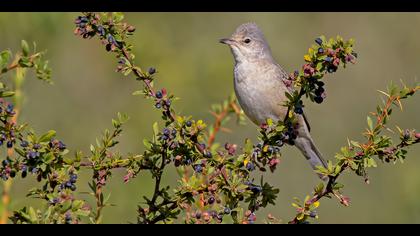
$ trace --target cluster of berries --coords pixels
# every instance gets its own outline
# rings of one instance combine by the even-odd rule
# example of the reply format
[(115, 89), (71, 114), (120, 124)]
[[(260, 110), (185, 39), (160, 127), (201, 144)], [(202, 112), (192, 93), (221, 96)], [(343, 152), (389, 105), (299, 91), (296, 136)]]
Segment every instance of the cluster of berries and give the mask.
[(69, 180), (68, 180), (64, 182), (59, 185), (58, 190), (61, 191), (65, 189), (72, 189), (70, 190), (74, 191), (76, 190), (76, 186), (75, 184), (77, 181), (78, 176), (75, 174), (74, 173), (70, 173), (70, 175)]
[(159, 109), (163, 107), (166, 111), (167, 110), (170, 108), (171, 104), (171, 100), (168, 98), (166, 98), (167, 93), (166, 89), (163, 88), (163, 89), (157, 91), (155, 94), (156, 101), (155, 106), (158, 110)]

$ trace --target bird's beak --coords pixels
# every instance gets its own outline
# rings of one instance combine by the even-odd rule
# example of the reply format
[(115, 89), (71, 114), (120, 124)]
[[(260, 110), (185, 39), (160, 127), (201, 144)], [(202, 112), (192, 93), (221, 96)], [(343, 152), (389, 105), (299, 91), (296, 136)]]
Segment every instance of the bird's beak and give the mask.
[(224, 44), (231, 45), (236, 42), (235, 40), (228, 38), (222, 38), (224, 39), (220, 39), (219, 42)]

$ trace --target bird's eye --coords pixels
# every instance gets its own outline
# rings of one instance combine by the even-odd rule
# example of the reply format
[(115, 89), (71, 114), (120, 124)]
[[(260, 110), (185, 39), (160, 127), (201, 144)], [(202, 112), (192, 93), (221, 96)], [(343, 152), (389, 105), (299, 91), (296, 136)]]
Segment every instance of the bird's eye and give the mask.
[(244, 41), (244, 43), (248, 44), (249, 43), (252, 41), (248, 38), (247, 37)]

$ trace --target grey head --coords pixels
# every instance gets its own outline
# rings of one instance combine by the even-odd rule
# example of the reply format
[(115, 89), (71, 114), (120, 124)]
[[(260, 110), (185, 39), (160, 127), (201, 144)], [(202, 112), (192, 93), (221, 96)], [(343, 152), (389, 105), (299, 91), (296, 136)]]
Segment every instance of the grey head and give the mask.
[(220, 43), (227, 44), (231, 49), (233, 55), (237, 63), (245, 60), (248, 61), (252, 61), (265, 59), (272, 60), (271, 50), (262, 32), (258, 26), (254, 23), (246, 23), (239, 26), (235, 31), (230, 38), (225, 38), (220, 40)]

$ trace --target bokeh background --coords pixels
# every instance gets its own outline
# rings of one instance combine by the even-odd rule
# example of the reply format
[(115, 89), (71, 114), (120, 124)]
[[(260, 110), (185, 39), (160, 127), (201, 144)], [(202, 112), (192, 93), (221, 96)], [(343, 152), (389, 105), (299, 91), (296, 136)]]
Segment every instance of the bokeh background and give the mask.
[[(313, 137), (326, 158), (331, 159), (341, 146), (346, 145), (347, 139), (362, 140), (361, 133), (366, 126), (366, 116), (380, 101), (378, 89), (384, 90), (388, 82), (404, 80), (408, 84), (414, 84), (419, 73), (420, 55), (420, 13), (127, 13), (125, 19), (138, 29), (130, 41), (135, 45), (136, 61), (143, 67), (155, 66), (158, 70), (157, 81), (158, 87), (165, 87), (182, 99), (174, 104), (178, 111), (211, 122), (212, 118), (208, 111), (210, 104), (224, 100), (233, 90), (233, 59), (226, 45), (219, 44), (218, 39), (230, 35), (239, 24), (251, 21), (256, 22), (263, 30), (277, 60), (289, 72), (303, 64), (303, 56), (316, 37), (324, 33), (327, 37), (339, 35), (357, 40), (355, 48), (359, 55), (357, 64), (326, 78), (327, 100), (321, 105), (307, 103), (306, 112), (311, 124)], [(53, 71), (54, 85), (43, 84), (31, 75), (26, 79), (24, 88), (25, 100), (20, 120), (29, 123), (39, 133), (53, 128), (72, 151), (81, 150), (88, 152), (89, 147), (105, 128), (111, 127), (111, 119), (119, 112), (127, 113), (131, 118), (125, 127), (118, 150), (123, 153), (142, 152), (142, 139), (151, 136), (151, 126), (160, 116), (151, 103), (140, 96), (130, 95), (140, 87), (134, 80), (128, 79), (115, 72), (116, 60), (97, 40), (84, 40), (73, 35), (75, 13), (0, 13), (0, 49), (19, 50), (21, 38), (29, 42), (36, 41), (39, 49), (46, 49)], [(351, 207), (343, 207), (334, 200), (323, 200), (319, 209), (320, 223), (420, 223), (420, 158), (420, 147), (412, 147), (404, 164), (389, 164), (370, 170), (371, 185), (366, 185), (362, 178), (344, 174), (341, 179), (345, 185), (345, 194), (352, 198)], [(287, 222), (294, 214), (294, 208), (290, 205), (294, 196), (302, 198), (311, 191), (318, 181), (306, 161), (296, 149), (289, 147), (284, 149), (282, 161), (275, 174), (264, 174), (280, 191), (276, 204), (258, 213), (260, 222), (269, 212)], [(149, 175), (142, 175), (127, 184), (122, 183), (123, 173), (117, 171), (106, 190), (112, 192), (110, 201), (117, 206), (104, 209), (104, 223), (121, 223), (136, 222), (136, 207), (142, 195), (151, 193), (152, 187)], [(404, 112), (394, 112), (391, 124), (406, 128), (420, 128), (420, 95), (405, 101)], [(35, 183), (31, 178), (17, 179), (12, 188), (12, 208), (16, 209), (28, 204), (39, 208), (39, 201), (24, 198), (27, 191)], [(220, 135), (218, 141), (222, 143), (228, 141), (242, 143), (247, 136), (256, 141), (256, 126), (249, 122), (245, 127), (239, 127), (233, 122), (229, 126), (235, 133)], [(77, 184), (80, 191), (88, 191), (87, 183), (90, 173), (85, 173)], [(172, 168), (163, 179), (166, 184), (176, 184), (176, 173)]]

